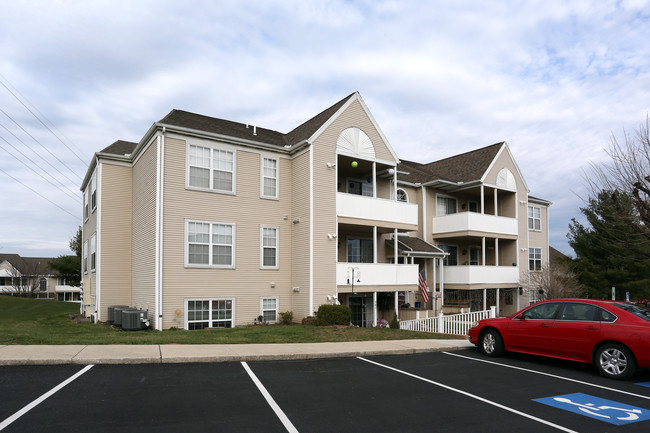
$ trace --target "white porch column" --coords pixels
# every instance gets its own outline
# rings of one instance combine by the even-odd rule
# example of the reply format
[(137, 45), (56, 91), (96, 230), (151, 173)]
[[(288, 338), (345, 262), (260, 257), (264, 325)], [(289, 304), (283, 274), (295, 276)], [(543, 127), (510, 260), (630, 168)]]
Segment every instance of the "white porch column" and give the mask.
[(496, 291), (496, 313), (498, 317), (500, 313), (499, 303), (500, 289), (501, 288), (497, 288)]
[(495, 187), (494, 192), (494, 215), (497, 216), (498, 216), (498, 206), (497, 191), (498, 191)]
[(372, 166), (372, 170), (373, 190), (373, 198), (377, 198), (377, 190), (376, 171), (376, 162), (373, 162)]
[(372, 326), (374, 327), (377, 326), (378, 315), (377, 302), (377, 291), (373, 292), (373, 322)]
[(440, 287), (441, 301), (440, 305), (441, 309), (441, 315), (442, 313), (442, 308), (444, 305), (444, 263), (443, 259), (440, 259)]
[(396, 290), (394, 293), (394, 304), (395, 314), (398, 320), (400, 319), (399, 316), (399, 305), (398, 294), (399, 294)]
[(499, 238), (495, 238), (495, 266), (500, 266), (499, 257)]
[(487, 289), (483, 289), (483, 300), (484, 310), (486, 310), (488, 308), (487, 303)]
[(396, 228), (395, 227), (393, 237), (394, 235), (394, 263), (397, 264), (398, 264), (398, 229)]
[(481, 184), (480, 189), (481, 202), (481, 206), (480, 213), (483, 214), (485, 213), (485, 195), (484, 186), (485, 185)]
[(373, 226), (373, 263), (376, 264), (378, 263), (378, 235), (377, 226)]

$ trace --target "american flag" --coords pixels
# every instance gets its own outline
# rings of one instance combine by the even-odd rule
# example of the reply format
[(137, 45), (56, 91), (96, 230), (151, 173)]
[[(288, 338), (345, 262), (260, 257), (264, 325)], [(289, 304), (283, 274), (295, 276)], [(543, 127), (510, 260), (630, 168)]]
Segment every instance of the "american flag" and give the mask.
[(425, 268), (423, 267), (419, 273), (419, 287), (421, 294), (422, 297), (425, 304), (427, 303), (429, 299), (428, 290), (428, 286), (426, 281), (426, 277)]

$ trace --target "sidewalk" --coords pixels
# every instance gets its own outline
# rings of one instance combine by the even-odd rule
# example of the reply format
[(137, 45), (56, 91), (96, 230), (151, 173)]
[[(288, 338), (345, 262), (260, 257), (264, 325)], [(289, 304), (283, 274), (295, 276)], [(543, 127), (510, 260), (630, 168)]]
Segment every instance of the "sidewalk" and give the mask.
[(10, 345), (0, 346), (0, 365), (76, 364), (124, 364), (211, 362), (309, 359), (320, 358), (405, 354), (458, 350), (474, 347), (470, 342), (464, 339), (452, 340), (415, 340), (367, 341), (349, 342), (273, 344), (228, 344), (178, 345), (174, 344), (156, 345)]

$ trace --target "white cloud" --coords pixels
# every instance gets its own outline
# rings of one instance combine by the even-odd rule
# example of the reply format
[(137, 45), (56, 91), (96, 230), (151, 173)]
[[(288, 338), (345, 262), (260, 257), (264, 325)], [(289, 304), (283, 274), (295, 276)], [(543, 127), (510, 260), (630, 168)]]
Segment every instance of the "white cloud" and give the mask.
[[(507, 140), (533, 194), (553, 201), (551, 243), (565, 252), (569, 218), (577, 215), (580, 204), (573, 191), (582, 191), (581, 169), (591, 161), (603, 161), (610, 133), (637, 128), (650, 109), (649, 1), (529, 1), (525, 2), (405, 1), (276, 1), (224, 2), (202, 1), (112, 1), (97, 2), (67, 1), (4, 2), (0, 23), (0, 74), (44, 113), (79, 151), (85, 163), (81, 163), (1, 88), (0, 108), (7, 111), (83, 177), (92, 154), (119, 139), (138, 141), (152, 124), (174, 108), (240, 121), (286, 132), (355, 90), (359, 90), (399, 157), (426, 162)], [(0, 186), (9, 201), (27, 213), (34, 202), (39, 204), (28, 226), (20, 216), (0, 226), (0, 247), (24, 251), (37, 245), (54, 256), (64, 249), (78, 222), (0, 172)], [(58, 191), (17, 165), (0, 149), (5, 168), (49, 197), (57, 197)], [(75, 215), (80, 213), (76, 204), (64, 197), (56, 200)]]

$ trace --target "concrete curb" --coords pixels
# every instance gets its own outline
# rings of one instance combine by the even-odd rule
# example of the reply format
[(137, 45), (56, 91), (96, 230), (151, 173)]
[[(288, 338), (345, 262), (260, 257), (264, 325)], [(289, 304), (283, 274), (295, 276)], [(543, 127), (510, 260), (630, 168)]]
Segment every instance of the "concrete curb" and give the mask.
[(177, 363), (203, 363), (253, 361), (293, 360), (344, 357), (411, 354), (468, 349), (474, 346), (466, 340), (399, 340), (323, 343), (256, 344), (156, 345), (31, 345), (27, 346), (15, 345), (0, 346), (0, 366), (72, 364), (86, 365), (91, 364), (144, 364)]

